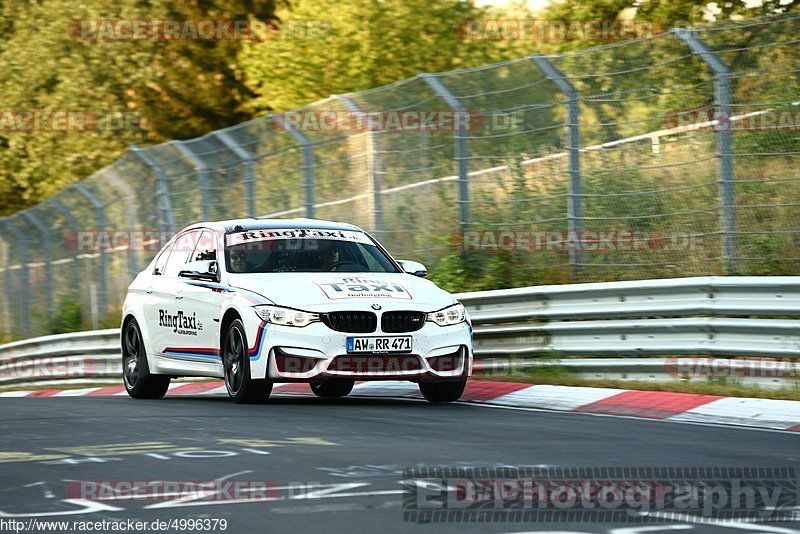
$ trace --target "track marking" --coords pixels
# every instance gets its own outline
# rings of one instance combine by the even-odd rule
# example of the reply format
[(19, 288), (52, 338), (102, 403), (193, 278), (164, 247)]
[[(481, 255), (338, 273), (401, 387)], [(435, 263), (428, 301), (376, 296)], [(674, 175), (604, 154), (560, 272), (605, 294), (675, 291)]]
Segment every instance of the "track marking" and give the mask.
[[(758, 533), (791, 534), (800, 534), (800, 530), (786, 528), (766, 525), (757, 521), (740, 520), (736, 521), (723, 520), (715, 521), (705, 518), (701, 518), (689, 516), (684, 516), (680, 519), (688, 523), (708, 525), (720, 528), (729, 528), (743, 530), (747, 530), (751, 532)], [(672, 514), (668, 514), (661, 512), (647, 512), (646, 515), (658, 518), (665, 516), (669, 517)]]
[(79, 515), (103, 512), (109, 512), (122, 511), (125, 509), (105, 504), (100, 502), (81, 499), (65, 499), (60, 501), (61, 502), (83, 507), (75, 510), (48, 512), (39, 512), (21, 513), (17, 514), (0, 511), (0, 517), (11, 518), (34, 517), (45, 517), (69, 515)]

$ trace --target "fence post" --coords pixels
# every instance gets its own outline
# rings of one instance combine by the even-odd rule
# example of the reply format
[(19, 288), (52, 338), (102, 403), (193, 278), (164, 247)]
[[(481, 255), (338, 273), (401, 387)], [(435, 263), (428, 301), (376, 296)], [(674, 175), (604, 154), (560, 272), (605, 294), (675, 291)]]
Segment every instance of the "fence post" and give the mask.
[(159, 213), (159, 223), (164, 231), (170, 233), (175, 233), (175, 224), (172, 209), (167, 177), (162, 167), (146, 154), (145, 151), (134, 144), (129, 148), (133, 153), (143, 161), (145, 165), (155, 173), (157, 181), (157, 193)]
[[(126, 182), (120, 176), (116, 171), (109, 168), (105, 170), (104, 177), (114, 188), (121, 193), (119, 199), (123, 201), (125, 207), (126, 223), (128, 231), (132, 232), (136, 229), (142, 229), (138, 222), (137, 209), (136, 203), (138, 205), (143, 199), (134, 200), (136, 204), (125, 199), (136, 197), (133, 188)], [(136, 243), (129, 238), (129, 246), (127, 252), (128, 273), (132, 281), (139, 272), (138, 252)], [(148, 234), (146, 231), (142, 237)]]
[(52, 291), (53, 287), (52, 274), (52, 247), (49, 228), (47, 228), (31, 213), (25, 211), (20, 214), (33, 226), (34, 226), (42, 237), (44, 262), (45, 281), (44, 285), (45, 297), (47, 300), (47, 308), (48, 312), (53, 312), (53, 296)]
[[(98, 275), (100, 287), (98, 298), (98, 308), (104, 315), (107, 311), (107, 289), (108, 267), (107, 250), (101, 246), (99, 251), (100, 257), (100, 267)], [(79, 183), (72, 185), (77, 191), (89, 201), (94, 211), (99, 231), (106, 231), (107, 225), (105, 214), (105, 206), (87, 189)]]
[(732, 131), (730, 122), (731, 100), (730, 69), (697, 35), (692, 29), (677, 28), (672, 30), (679, 39), (713, 71), (715, 82), (715, 102), (717, 155), (719, 162), (719, 184), (721, 211), (720, 216), (720, 226), (722, 237), (723, 270), (725, 274), (738, 274), (737, 229), (732, 143)]
[[(373, 230), (378, 236), (383, 230), (383, 221), (382, 190), (380, 170), (380, 158), (377, 152), (379, 140), (378, 134), (368, 129), (366, 132), (367, 139), (366, 154), (370, 190), (372, 200)], [(340, 100), (348, 111), (359, 114), (365, 114), (352, 99), (345, 95), (334, 95), (334, 97)]]
[(577, 250), (571, 246), (569, 252), (569, 261), (572, 268), (573, 280), (578, 280), (580, 267), (584, 262), (583, 252), (585, 245), (583, 233), (583, 219), (581, 165), (580, 147), (581, 147), (579, 115), (579, 93), (569, 80), (545, 56), (531, 55), (531, 60), (567, 99), (568, 113), (566, 124), (568, 128), (567, 140), (569, 163), (568, 202), (568, 230), (570, 237), (574, 236), (580, 245)]
[[(467, 132), (461, 128), (456, 128), (454, 136), (455, 150), (455, 158), (458, 169), (458, 182), (459, 226), (462, 231), (466, 230), (470, 222), (469, 202), (468, 152), (467, 139)], [(438, 79), (434, 74), (420, 74), (421, 79), (426, 82), (437, 95), (454, 111), (458, 113), (466, 113), (466, 109), (463, 105)]]
[[(29, 301), (30, 295), (30, 282), (28, 268), (29, 259), (28, 252), (30, 245), (25, 236), (11, 221), (8, 217), (0, 219), (0, 221), (9, 233), (13, 235), (17, 245), (16, 250), (19, 254), (14, 256), (20, 263), (20, 273), (21, 283), (17, 289), (21, 292), (20, 304), (22, 324), (22, 332), (25, 337), (30, 337), (31, 333), (31, 321)], [(8, 284), (11, 282), (7, 275), (11, 272), (12, 249), (9, 249), (6, 259), (6, 274), (5, 278)], [(12, 288), (8, 285), (5, 290), (10, 297)], [(11, 307), (9, 304), (9, 315)]]
[(169, 141), (168, 144), (174, 147), (183, 157), (189, 161), (196, 171), (198, 178), (201, 197), (201, 216), (203, 221), (209, 221), (208, 206), (208, 173), (209, 167), (182, 141)]
[(4, 262), (3, 279), (3, 283), (4, 295), (0, 295), (0, 299), (3, 299), (2, 308), (3, 311), (2, 318), (4, 330), (2, 332), (6, 334), (12, 334), (12, 325), (10, 305), (11, 305), (11, 293), (12, 285), (10, 279), (10, 271), (8, 270), (9, 264), (8, 260), (10, 256), (10, 249), (11, 251), (10, 241), (0, 231), (0, 242), (2, 242), (3, 250), (6, 256), (6, 262)]
[(243, 162), (244, 168), (244, 177), (247, 199), (247, 209), (248, 217), (256, 217), (255, 200), (255, 186), (253, 172), (253, 158), (250, 153), (238, 144), (223, 130), (219, 130), (212, 133)]
[[(69, 211), (57, 197), (51, 197), (48, 201), (54, 208), (57, 211), (63, 216), (75, 233), (76, 245), (77, 247), (77, 243), (79, 228), (78, 222), (74, 215)], [(74, 291), (79, 291), (80, 285), (78, 273), (78, 253), (77, 249), (72, 251), (73, 261), (72, 260), (71, 289)]]
[(273, 120), (287, 133), (300, 144), (302, 148), (303, 158), (304, 183), (305, 195), (304, 206), (305, 204), (305, 216), (308, 218), (314, 218), (314, 180), (313, 157), (312, 146), (310, 141), (304, 134), (289, 127), (281, 116), (272, 116)]

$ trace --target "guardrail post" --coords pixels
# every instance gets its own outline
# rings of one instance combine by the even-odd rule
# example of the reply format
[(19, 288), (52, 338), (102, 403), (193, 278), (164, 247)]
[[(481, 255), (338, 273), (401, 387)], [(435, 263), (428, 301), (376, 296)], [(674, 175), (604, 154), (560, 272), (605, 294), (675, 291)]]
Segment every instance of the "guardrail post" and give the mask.
[[(470, 222), (469, 203), (469, 189), (467, 133), (464, 129), (457, 128), (454, 135), (454, 149), (458, 170), (458, 182), (459, 226), (462, 231), (466, 230)], [(425, 81), (442, 100), (455, 112), (466, 113), (466, 109), (463, 105), (438, 79), (434, 74), (420, 74), (421, 79)]]
[(168, 144), (172, 146), (186, 159), (187, 159), (194, 168), (197, 174), (199, 182), (199, 186), (201, 197), (201, 216), (204, 222), (209, 220), (208, 207), (208, 173), (209, 167), (182, 141), (169, 141)]
[[(100, 247), (99, 253), (100, 255), (100, 270), (98, 278), (100, 286), (98, 298), (98, 308), (103, 315), (107, 310), (107, 289), (108, 265), (107, 252), (104, 247)], [(105, 206), (87, 189), (79, 183), (72, 185), (77, 191), (89, 201), (94, 211), (99, 231), (105, 231), (107, 228), (107, 223), (105, 215)]]
[(145, 165), (155, 173), (157, 181), (157, 193), (159, 213), (159, 223), (163, 231), (170, 233), (175, 233), (176, 229), (172, 209), (167, 176), (162, 167), (146, 154), (145, 151), (134, 144), (129, 148), (133, 153), (143, 161)]
[(244, 180), (247, 198), (247, 209), (248, 217), (256, 217), (255, 198), (255, 187), (253, 171), (253, 158), (250, 153), (238, 144), (223, 130), (219, 130), (212, 133), (216, 137), (243, 162), (244, 170)]
[(303, 156), (304, 183), (305, 195), (304, 203), (305, 209), (305, 216), (308, 218), (314, 218), (314, 180), (313, 157), (312, 145), (309, 139), (304, 134), (289, 127), (281, 116), (271, 118), (287, 133), (301, 145)]
[[(75, 233), (76, 245), (77, 247), (77, 243), (79, 228), (78, 222), (74, 215), (69, 211), (57, 197), (51, 197), (48, 201), (59, 214), (63, 216)], [(73, 257), (71, 279), (71, 290), (78, 291), (80, 287), (78, 272), (78, 253), (77, 248), (71, 251)]]
[[(14, 255), (11, 253), (13, 249), (9, 249), (6, 258), (6, 269), (4, 277), (7, 285), (6, 290), (9, 297), (12, 293), (12, 288), (10, 285), (9, 273), (11, 272), (11, 264), (12, 256), (19, 262), (21, 283), (18, 288), (21, 294), (20, 303), (20, 309), (21, 313), (17, 317), (22, 319), (22, 334), (27, 337), (31, 335), (31, 322), (29, 301), (30, 295), (30, 282), (28, 268), (29, 259), (28, 252), (30, 245), (24, 233), (19, 230), (11, 221), (9, 218), (2, 218), (0, 222), (14, 238), (17, 244), (16, 251), (19, 254)], [(9, 301), (9, 314), (10, 312), (12, 303)]]
[[(382, 191), (380, 171), (380, 158), (377, 153), (379, 140), (378, 134), (370, 130), (366, 132), (367, 140), (366, 155), (368, 176), (372, 202), (373, 230), (376, 234), (380, 234), (383, 230), (383, 220)], [(350, 97), (343, 95), (334, 95), (334, 97), (340, 100), (348, 111), (359, 114), (365, 114)]]
[(47, 309), (49, 313), (53, 311), (53, 301), (52, 258), (52, 248), (50, 236), (50, 230), (43, 225), (35, 216), (27, 211), (25, 211), (20, 214), (36, 228), (42, 237), (43, 252), (45, 279), (44, 285), (45, 297), (47, 300)]
[(715, 100), (717, 155), (719, 162), (719, 184), (721, 208), (720, 217), (720, 227), (723, 239), (722, 245), (723, 267), (724, 274), (736, 274), (738, 270), (737, 241), (737, 228), (732, 144), (731, 111), (731, 100), (730, 69), (698, 36), (694, 30), (677, 28), (672, 30), (679, 39), (713, 71), (715, 82)]
[(569, 249), (569, 262), (572, 267), (573, 279), (578, 280), (580, 267), (584, 261), (583, 252), (585, 245), (583, 234), (583, 223), (581, 165), (580, 149), (581, 145), (579, 117), (580, 113), (579, 102), (579, 93), (569, 80), (545, 56), (531, 55), (530, 59), (545, 75), (567, 99), (568, 112), (566, 124), (568, 128), (567, 139), (569, 162), (568, 203), (568, 231), (580, 244), (577, 251), (574, 246)]

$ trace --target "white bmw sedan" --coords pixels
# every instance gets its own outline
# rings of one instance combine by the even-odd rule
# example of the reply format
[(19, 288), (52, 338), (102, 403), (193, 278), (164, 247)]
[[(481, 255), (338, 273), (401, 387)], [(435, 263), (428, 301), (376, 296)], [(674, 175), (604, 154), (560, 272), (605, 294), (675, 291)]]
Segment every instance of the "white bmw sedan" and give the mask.
[(464, 307), (450, 294), (424, 278), (425, 267), (413, 261), (395, 261), (377, 241), (357, 226), (311, 219), (268, 220), (250, 219), (196, 224), (177, 233), (130, 285), (123, 308), (121, 337), (124, 386), (133, 398), (162, 398), (172, 377), (223, 377), (229, 396), (239, 403), (266, 401), (275, 382), (306, 382), (319, 397), (343, 397), (350, 393), (356, 381), (407, 380), (418, 383), (422, 395), (431, 402), (451, 402), (460, 398), (472, 369), (472, 328)]

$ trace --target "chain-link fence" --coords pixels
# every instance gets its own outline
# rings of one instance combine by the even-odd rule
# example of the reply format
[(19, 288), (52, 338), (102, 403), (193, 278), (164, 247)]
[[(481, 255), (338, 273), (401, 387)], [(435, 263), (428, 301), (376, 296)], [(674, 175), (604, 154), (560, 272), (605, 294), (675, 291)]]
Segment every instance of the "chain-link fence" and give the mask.
[(373, 233), (396, 257), (423, 260), (439, 283), (456, 290), (541, 284), (719, 274), (793, 274), (798, 255), (800, 123), (800, 14), (779, 17), (730, 22), (551, 56), (533, 56), (461, 71), (422, 75), (368, 91), (331, 97), (294, 112), (263, 117), (192, 140), (132, 149), (115, 163), (39, 205), (0, 220), (0, 333), (16, 337), (53, 332), (73, 314), (84, 318), (114, 316), (129, 283), (171, 233), (196, 221), (244, 217), (311, 217), (353, 222)]

